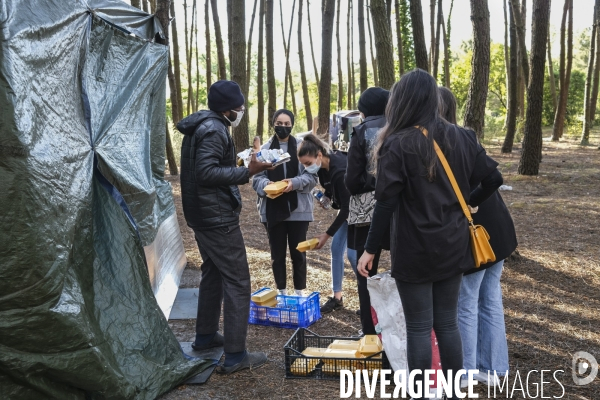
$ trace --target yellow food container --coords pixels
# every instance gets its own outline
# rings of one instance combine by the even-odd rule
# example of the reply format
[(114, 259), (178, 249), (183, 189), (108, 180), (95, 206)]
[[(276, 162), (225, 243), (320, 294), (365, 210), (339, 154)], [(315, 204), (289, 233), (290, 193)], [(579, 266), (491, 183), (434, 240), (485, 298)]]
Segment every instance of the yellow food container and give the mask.
[[(334, 358), (364, 358), (357, 350), (341, 349), (331, 349), (329, 348), (324, 351), (323, 357)], [(325, 358), (324, 363), (333, 363), (335, 360), (326, 360)]]
[(327, 349), (323, 355), (323, 365), (322, 369), (325, 374), (331, 375), (335, 375), (339, 374), (341, 370), (348, 370), (353, 371), (362, 366), (362, 362), (355, 359), (363, 357), (355, 350), (331, 349)]
[(328, 346), (328, 350), (329, 349), (354, 350), (357, 351), (359, 350), (360, 342), (359, 340), (335, 340)]
[[(297, 358), (291, 365), (291, 372), (296, 375), (305, 376), (314, 370), (316, 365), (320, 362), (320, 359)], [(322, 357), (324, 352), (327, 349), (308, 347), (301, 353), (308, 357)]]
[(268, 195), (274, 195), (282, 193), (287, 187), (288, 183), (283, 181), (279, 181), (268, 185), (263, 188), (264, 192)]
[(262, 305), (267, 302), (269, 302), (273, 299), (275, 299), (277, 295), (277, 291), (273, 289), (268, 289), (252, 296), (251, 300), (258, 305)]
[(358, 351), (364, 356), (369, 356), (377, 353), (382, 351), (383, 347), (381, 341), (377, 335), (365, 335), (360, 341), (360, 345)]
[(299, 243), (296, 249), (300, 252), (304, 252), (310, 250), (312, 250), (318, 245), (319, 241), (317, 238), (312, 238), (312, 239), (305, 241)]
[(275, 298), (272, 299), (267, 301), (260, 304), (257, 303), (257, 305), (259, 305), (263, 307), (276, 307), (277, 305), (277, 299)]
[(279, 197), (285, 193), (282, 192), (274, 195), (268, 194), (266, 194), (266, 197), (271, 199), (275, 199)]

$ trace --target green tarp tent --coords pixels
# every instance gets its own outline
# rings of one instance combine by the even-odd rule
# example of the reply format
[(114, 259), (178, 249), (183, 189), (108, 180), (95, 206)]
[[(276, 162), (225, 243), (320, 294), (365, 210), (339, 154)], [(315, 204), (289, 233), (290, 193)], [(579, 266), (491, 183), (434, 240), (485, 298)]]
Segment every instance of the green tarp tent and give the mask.
[(208, 366), (209, 362), (185, 357), (166, 320), (185, 260), (170, 185), (164, 180), (165, 104), (168, 47), (154, 43), (162, 28), (155, 18), (118, 0), (1, 0), (0, 5), (0, 399), (154, 398)]

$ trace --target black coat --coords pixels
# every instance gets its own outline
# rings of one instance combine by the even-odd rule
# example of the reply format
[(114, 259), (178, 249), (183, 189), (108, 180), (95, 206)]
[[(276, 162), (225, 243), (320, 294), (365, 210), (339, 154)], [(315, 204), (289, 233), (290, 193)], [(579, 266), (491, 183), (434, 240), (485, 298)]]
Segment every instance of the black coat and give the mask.
[(483, 226), (490, 236), (490, 244), (496, 257), (496, 261), (481, 265), (479, 268), (474, 268), (466, 272), (465, 275), (483, 270), (510, 256), (517, 246), (517, 239), (514, 224), (511, 216), (499, 192), (497, 190), (494, 194), (478, 206), (478, 211), (472, 215), (474, 223)]
[(348, 190), (352, 195), (370, 192), (375, 190), (376, 178), (367, 171), (370, 169), (371, 154), (378, 131), (387, 123), (384, 115), (367, 117), (361, 124), (355, 127), (348, 153), (348, 164), (345, 179), (345, 183)]
[(347, 155), (340, 151), (333, 151), (329, 153), (330, 164), (329, 162), (329, 171), (322, 168), (318, 171), (318, 175), (321, 186), (325, 189), (325, 195), (331, 199), (332, 203), (332, 208), (339, 210), (338, 214), (335, 219), (326, 232), (328, 235), (333, 236), (348, 218), (349, 210), (350, 195), (344, 183), (344, 179), (347, 163)]
[(206, 230), (235, 225), (239, 224), (239, 214), (242, 204), (241, 196), (237, 185), (249, 183), (249, 172), (247, 168), (236, 166), (236, 152), (228, 129), (229, 121), (224, 117), (212, 111), (203, 110), (189, 116), (178, 123), (177, 129), (185, 135), (183, 141), (181, 151), (181, 191), (183, 210), (186, 221), (191, 228), (199, 230)]

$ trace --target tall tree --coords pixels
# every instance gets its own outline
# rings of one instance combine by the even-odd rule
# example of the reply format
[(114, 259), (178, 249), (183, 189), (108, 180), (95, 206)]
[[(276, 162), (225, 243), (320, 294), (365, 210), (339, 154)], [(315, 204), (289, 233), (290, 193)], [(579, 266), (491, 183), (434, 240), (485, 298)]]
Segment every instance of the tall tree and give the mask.
[[(158, 38), (157, 43), (169, 46), (169, 34), (168, 30), (169, 24), (169, 16), (170, 0), (159, 0), (157, 5), (156, 16), (161, 25), (162, 25), (164, 38)], [(166, 153), (169, 169), (171, 175), (178, 175), (178, 169), (167, 122), (165, 122), (165, 141)], [(169, 80), (170, 90), (172, 91), (176, 91), (176, 86), (174, 76)], [(173, 102), (173, 97), (171, 99)]]
[[(246, 51), (245, 4), (245, 0), (232, 0), (231, 8), (232, 12), (231, 16), (232, 36), (232, 57), (231, 62), (232, 80), (238, 83), (243, 91), (247, 84), (246, 79)], [(233, 138), (235, 147), (240, 150), (247, 148), (249, 144), (248, 123), (248, 116), (245, 114), (237, 128), (233, 128)]]
[(445, 87), (450, 88), (450, 56), (449, 43), (450, 39), (446, 31), (445, 21), (442, 20), (442, 36), (444, 43), (444, 62), (443, 66), (444, 70), (444, 81)]
[[(189, 65), (191, 58), (189, 42), (190, 33), (188, 29), (188, 11), (187, 0), (183, 0), (184, 16), (184, 38), (186, 58), (185, 59), (186, 70), (188, 77), (188, 83), (187, 102), (186, 115), (190, 115), (190, 95), (189, 90), (191, 78), (191, 73)], [(182, 104), (182, 110), (183, 108), (183, 102)]]
[(471, 65), (472, 70), (468, 95), (465, 108), (464, 125), (474, 130), (479, 138), (483, 138), (484, 134), (485, 109), (488, 91), (490, 58), (490, 27), (489, 12), (487, 0), (470, 0), (471, 6), (471, 19), (473, 27), (473, 52)]
[(340, 22), (341, 0), (337, 0), (336, 15), (336, 31), (337, 59), (338, 91), (337, 100), (337, 104), (338, 110), (342, 110), (344, 107), (344, 86), (342, 66), (341, 42), (340, 37)]
[(215, 39), (217, 50), (219, 77), (220, 80), (224, 80), (227, 79), (226, 64), (224, 53), (224, 48), (221, 30), (220, 21), (218, 10), (217, 0), (211, 0), (211, 6), (215, 35)]
[(429, 66), (423, 23), (423, 16), (421, 4), (421, 0), (410, 0), (410, 13), (412, 25), (412, 32), (414, 43), (414, 47), (416, 66), (424, 70), (429, 71)]
[(371, 9), (369, 0), (367, 0), (367, 8), (369, 11), (367, 14), (367, 20), (368, 30), (369, 36), (370, 50), (374, 80), (374, 85), (379, 87), (379, 79), (378, 74), (377, 61), (375, 53), (375, 47), (373, 43), (373, 36), (371, 26), (371, 14), (370, 9)]
[(582, 130), (581, 144), (585, 145), (589, 144), (589, 134), (590, 128), (593, 122), (590, 119), (591, 104), (590, 103), (591, 98), (592, 80), (595, 61), (595, 51), (597, 28), (598, 11), (600, 4), (600, 0), (596, 0), (594, 10), (593, 23), (590, 38), (590, 48), (588, 58), (588, 63), (587, 74), (585, 83), (584, 102), (584, 114)]
[[(350, 79), (352, 98), (352, 108), (353, 110), (357, 108), (356, 103), (356, 81), (355, 66), (354, 49), (354, 45), (351, 46), (350, 60), (351, 62)], [(350, 37), (353, 44), (354, 42), (354, 4), (352, 0), (350, 0), (351, 4), (350, 10), (351, 10), (351, 25), (350, 32), (351, 30)]]
[(212, 83), (212, 69), (211, 46), (210, 23), (209, 8), (210, 4), (210, 0), (205, 0), (205, 21), (204, 19), (205, 27), (205, 45), (206, 49), (205, 53), (206, 67), (206, 93), (208, 94), (210, 87)]
[(404, 73), (405, 68), (404, 64), (403, 41), (401, 15), (400, 0), (395, 0), (395, 16), (397, 39), (397, 48), (399, 64), (399, 77), (401, 77)]
[(301, 80), (304, 103), (304, 107), (307, 121), (307, 129), (312, 131), (312, 113), (311, 108), (310, 97), (308, 89), (305, 66), (302, 39), (302, 20), (303, 0), (299, 0), (298, 27), (298, 50), (300, 69)]
[(232, 24), (233, 24), (232, 20), (233, 16), (233, 0), (226, 0), (226, 4), (228, 28), (228, 52), (229, 56), (228, 56), (230, 64), (230, 75), (233, 76), (233, 67), (232, 62), (233, 57), (232, 53), (233, 49), (233, 28)]
[[(529, 70), (527, 52), (526, 46), (519, 43), (518, 56), (519, 64), (520, 66), (518, 72), (519, 72), (518, 91), (518, 100), (520, 108), (519, 110), (520, 114), (519, 116), (522, 121), (525, 117), (525, 91), (529, 75)], [(526, 26), (527, 0), (521, 0), (521, 15), (523, 36), (526, 36)]]
[(268, 106), (267, 119), (270, 133), (272, 128), (270, 123), (276, 110), (276, 103), (277, 99), (276, 94), (276, 85), (274, 71), (274, 26), (273, 28), (274, 20), (274, 0), (266, 0), (265, 6), (266, 10), (265, 18), (266, 36), (267, 79), (268, 93)]
[(444, 20), (443, 15), (442, 0), (438, 0), (438, 10), (436, 27), (435, 40), (435, 44), (433, 53), (432, 66), (432, 73), (433, 77), (437, 80), (438, 74), (439, 54), (440, 50), (441, 28)]
[(131, 0), (131, 4), (132, 6), (137, 8), (139, 9), (143, 8), (141, 6), (141, 4), (140, 0)]
[[(352, 0), (348, 0), (347, 8), (347, 12), (346, 27), (347, 25), (346, 39), (347, 47), (346, 51), (347, 73), (347, 110), (353, 110), (352, 101), (352, 92), (351, 53), (351, 41), (352, 43), (351, 26), (352, 22), (351, 15), (351, 4)], [(338, 12), (340, 3), (338, 1)]]
[(548, 72), (549, 76), (550, 88), (551, 97), (552, 97), (553, 112), (556, 112), (557, 106), (557, 94), (555, 78), (553, 65), (551, 53), (551, 39), (550, 30), (549, 28), (547, 43)]
[(314, 71), (315, 76), (317, 84), (318, 87), (320, 82), (319, 76), (314, 50), (312, 34), (311, 17), (310, 19), (311, 14), (310, 7), (310, 0), (307, 0), (307, 15), (308, 23), (309, 37), (311, 54)]
[(183, 101), (182, 97), (181, 74), (181, 63), (179, 49), (179, 43), (177, 31), (176, 17), (174, 4), (173, 0), (170, 4), (171, 22), (171, 34), (173, 45), (173, 53), (174, 75), (176, 86), (176, 93), (177, 97), (178, 109), (176, 119), (173, 120), (174, 122), (183, 119)]
[[(526, 87), (529, 83), (529, 66), (528, 57), (526, 49), (525, 32), (525, 21), (522, 10), (519, 9), (519, 5), (518, 0), (509, 0), (513, 14), (516, 24), (517, 33), (517, 37), (520, 49), (522, 49), (520, 52), (520, 62), (522, 66), (523, 71), (525, 71), (523, 74), (523, 79)], [(523, 7), (526, 3), (526, 0), (522, 0)]]
[(508, 82), (508, 103), (506, 123), (506, 134), (501, 151), (504, 153), (511, 153), (513, 148), (514, 140), (516, 132), (518, 112), (518, 41), (516, 33), (516, 23), (513, 14), (513, 8), (509, 6), (509, 34), (510, 52)]
[(257, 6), (259, 0), (254, 0), (253, 10), (251, 20), (250, 28), (248, 36), (247, 54), (246, 63), (246, 81), (247, 85), (245, 93), (246, 100), (249, 96), (251, 78), (250, 76), (251, 72), (252, 50), (252, 41), (254, 25)]
[(379, 86), (389, 90), (395, 82), (394, 71), (394, 62), (392, 38), (391, 30), (387, 18), (385, 0), (371, 0), (371, 15), (372, 15), (377, 55), (377, 64), (379, 80)]
[(197, 7), (195, 11), (195, 25), (194, 36), (195, 44), (194, 48), (195, 50), (196, 72), (196, 85), (193, 102), (193, 109), (194, 111), (198, 109), (199, 98), (200, 78), (200, 66), (199, 68), (200, 62), (199, 57), (198, 32), (198, 26), (199, 22), (198, 17), (199, 12)]
[(430, 0), (430, 42), (429, 63), (432, 67), (433, 63), (435, 42), (436, 35), (435, 34), (435, 18), (436, 14), (435, 12), (436, 0)]
[(187, 47), (189, 50), (186, 61), (188, 81), (187, 112), (188, 116), (191, 113), (193, 106), (194, 91), (192, 79), (192, 70), (193, 48), (194, 29), (195, 13), (197, 0), (193, 0), (192, 4), (191, 21), (189, 35), (186, 36), (189, 41)]
[(414, 42), (412, 32), (412, 26), (410, 10), (408, 3), (408, 0), (399, 0), (400, 16), (400, 29), (402, 45), (403, 62), (405, 71), (411, 70), (416, 67), (415, 57)]
[(149, 13), (150, 11), (149, 7), (148, 2), (147, 0), (142, 0), (142, 7), (144, 12)]
[(360, 93), (364, 92), (368, 87), (367, 59), (366, 58), (366, 43), (365, 20), (364, 10), (365, 8), (365, 4), (364, 0), (358, 0), (358, 22), (359, 54), (359, 69)]
[(331, 79), (332, 51), (332, 46), (333, 26), (335, 10), (335, 0), (323, 0), (322, 15), (322, 42), (321, 65), (321, 69), (319, 89), (319, 106), (317, 135), (329, 143), (329, 121), (330, 117)]
[(291, 34), (293, 25), (293, 21), (295, 13), (295, 8), (296, 0), (294, 0), (292, 9), (290, 27), (287, 41), (286, 42), (285, 35), (283, 19), (282, 2), (283, 1), (279, 0), (282, 36), (284, 51), (286, 59), (286, 73), (285, 78), (284, 91), (283, 108), (287, 108), (287, 104), (288, 82), (291, 92), (291, 96), (294, 114), (296, 112), (295, 97), (294, 92), (292, 76), (291, 70), (289, 62), (289, 55), (291, 44)]
[(550, 4), (548, 0), (533, 0), (532, 15), (532, 33), (530, 82), (527, 92), (527, 106), (524, 135), (523, 146), (521, 157), (518, 169), (518, 174), (529, 175), (537, 175), (539, 171), (539, 165), (541, 160), (542, 134), (543, 90), (545, 72), (546, 44), (550, 12)]
[(261, 139), (261, 143), (264, 142), (264, 83), (263, 74), (264, 76), (264, 31), (265, 9), (265, 0), (260, 0), (259, 19), (259, 38), (258, 42), (257, 79), (257, 101), (258, 105), (257, 120), (257, 134)]
[[(557, 109), (555, 113), (552, 140), (557, 141), (561, 138), (563, 133), (566, 114), (566, 110), (572, 65), (573, 53), (573, 0), (565, 0), (563, 11), (563, 16), (561, 24), (561, 40), (560, 63), (559, 71), (560, 81), (560, 91)], [(565, 25), (568, 14), (567, 39), (566, 47), (565, 45)], [(567, 53), (565, 58), (565, 47)]]
[(595, 4), (594, 13), (595, 17), (593, 30), (596, 33), (591, 36), (590, 42), (591, 48), (595, 50), (595, 56), (592, 56), (592, 49), (590, 52), (590, 59), (594, 58), (594, 66), (591, 74), (588, 72), (591, 76), (591, 88), (589, 96), (585, 98), (586, 102), (584, 105), (584, 128), (582, 133), (581, 144), (584, 145), (589, 145), (589, 131), (593, 125), (596, 109), (600, 77), (600, 1), (596, 0)]

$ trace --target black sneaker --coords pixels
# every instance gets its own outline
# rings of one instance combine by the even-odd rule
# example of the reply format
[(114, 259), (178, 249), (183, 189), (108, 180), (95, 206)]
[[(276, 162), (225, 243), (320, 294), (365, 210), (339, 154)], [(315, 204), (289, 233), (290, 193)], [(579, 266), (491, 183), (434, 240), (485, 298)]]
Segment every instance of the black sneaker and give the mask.
[(334, 297), (329, 297), (329, 299), (320, 309), (321, 313), (325, 314), (333, 311), (338, 310), (343, 308), (343, 299), (339, 299), (339, 300)]
[(207, 344), (199, 346), (194, 341), (191, 346), (195, 351), (201, 351), (213, 348), (219, 347), (223, 347), (224, 343), (224, 339), (223, 335), (216, 331), (215, 335), (211, 341)]
[(246, 369), (255, 369), (260, 367), (264, 365), (267, 361), (267, 357), (265, 353), (261, 352), (252, 352), (254, 353), (247, 352), (243, 360), (235, 365), (228, 367), (223, 366), (225, 365), (219, 365), (217, 369), (216, 368), (217, 373), (227, 375), (239, 371)]

